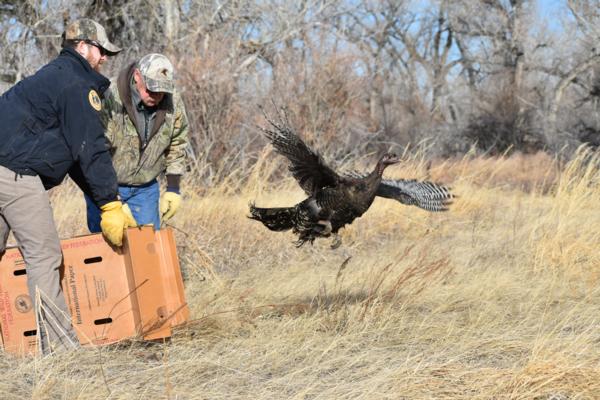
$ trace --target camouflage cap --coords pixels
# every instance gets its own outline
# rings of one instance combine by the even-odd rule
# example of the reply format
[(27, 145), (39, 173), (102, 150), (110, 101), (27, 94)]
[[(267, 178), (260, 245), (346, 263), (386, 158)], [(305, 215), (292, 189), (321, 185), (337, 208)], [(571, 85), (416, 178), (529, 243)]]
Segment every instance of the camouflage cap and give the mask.
[(93, 42), (94, 45), (98, 45), (106, 51), (108, 55), (114, 55), (123, 50), (110, 42), (105, 31), (104, 27), (91, 19), (83, 18), (84, 19), (79, 19), (69, 24), (66, 28), (64, 34), (64, 38), (68, 40), (80, 40)]
[(141, 58), (138, 63), (138, 68), (144, 79), (147, 89), (153, 92), (158, 92), (173, 93), (174, 89), (174, 70), (173, 66), (167, 57), (161, 54), (153, 53)]

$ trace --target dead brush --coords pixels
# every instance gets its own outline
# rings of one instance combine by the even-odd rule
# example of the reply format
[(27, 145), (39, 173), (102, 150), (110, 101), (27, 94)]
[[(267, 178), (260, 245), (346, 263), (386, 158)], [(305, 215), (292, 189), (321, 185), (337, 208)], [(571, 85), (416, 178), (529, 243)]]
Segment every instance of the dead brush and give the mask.
[[(449, 258), (447, 256), (430, 261), (427, 254), (428, 249), (424, 248), (420, 252), (417, 259), (395, 277), (391, 277), (393, 272), (399, 263), (389, 263), (375, 275), (368, 289), (368, 295), (362, 303), (360, 318), (362, 322), (369, 311), (375, 311), (375, 315), (382, 314), (388, 307), (403, 303), (410, 302), (428, 286), (432, 286), (446, 279), (452, 271)], [(393, 258), (405, 261), (416, 245), (411, 245), (406, 248), (399, 257)], [(384, 285), (389, 281), (393, 282), (390, 286)]]
[[(270, 199), (272, 206), (296, 201), (302, 194), (291, 180), (276, 180), (279, 164), (264, 163), (260, 170), (232, 170), (236, 177), (214, 187), (209, 175), (185, 177), (188, 195), (172, 223), (190, 235), (177, 232), (177, 243), (192, 271), (185, 288), (193, 322), (177, 330), (169, 342), (151, 348), (140, 342), (102, 350), (101, 361), (97, 352), (83, 351), (49, 360), (21, 361), (0, 357), (4, 373), (0, 391), (8, 398), (223, 398), (234, 399), (311, 398), (504, 399), (597, 398), (600, 393), (598, 343), (598, 229), (598, 180), (588, 158), (573, 174), (568, 163), (544, 182), (549, 164), (544, 158), (502, 159), (473, 157), (426, 169), (419, 159), (408, 160), (394, 171), (398, 178), (413, 172), (451, 183), (462, 194), (450, 213), (432, 219), (420, 213), (396, 212), (384, 201), (375, 204), (369, 218), (345, 232), (346, 249), (330, 250), (326, 243), (302, 249), (290, 248), (290, 236), (273, 238), (254, 228), (246, 219), (247, 200), (256, 196)], [(58, 213), (57, 223), (64, 238), (82, 228), (85, 204), (70, 187), (62, 186), (52, 199), (57, 204), (73, 205), (75, 214)]]
[(595, 208), (600, 201), (600, 155), (583, 146), (577, 153), (577, 156), (566, 165), (555, 191), (553, 206), (550, 212), (544, 217), (540, 218), (532, 230), (531, 236), (532, 246), (534, 250), (534, 264), (536, 270), (551, 268), (561, 265), (563, 270), (577, 271), (579, 266), (593, 260), (597, 266), (599, 261), (597, 247), (600, 242), (600, 229), (582, 229), (581, 221), (586, 221), (589, 226), (599, 226), (600, 218)]
[[(600, 373), (599, 367), (587, 366), (573, 367), (573, 361), (565, 359), (560, 363), (555, 359), (552, 361), (536, 361), (530, 362), (517, 372), (517, 373), (502, 390), (506, 394), (515, 399), (526, 399), (531, 398), (540, 399), (544, 398), (551, 399), (566, 399), (571, 398), (572, 394), (576, 393), (580, 395), (585, 394), (591, 398), (595, 398), (598, 393), (595, 391), (598, 389), (597, 380), (592, 378)], [(546, 395), (539, 395), (543, 393)]]
[(254, 329), (258, 320), (307, 317), (320, 319), (320, 326), (317, 330), (343, 332), (352, 327), (358, 328), (368, 318), (380, 318), (393, 308), (395, 309), (415, 300), (427, 287), (434, 286), (445, 280), (452, 271), (448, 257), (439, 257), (432, 260), (425, 247), (413, 258), (415, 245), (411, 245), (389, 258), (400, 261), (387, 264), (359, 286), (356, 281), (344, 282), (347, 269), (351, 264), (352, 257), (347, 257), (339, 266), (330, 291), (328, 285), (324, 282), (320, 284), (317, 294), (313, 297), (285, 303), (257, 304), (254, 291), (248, 290), (235, 294), (221, 292), (220, 299), (224, 296), (235, 300), (226, 303), (237, 306), (223, 310), (217, 310), (188, 323), (188, 328), (194, 330), (205, 324), (223, 329), (232, 333), (238, 329)]

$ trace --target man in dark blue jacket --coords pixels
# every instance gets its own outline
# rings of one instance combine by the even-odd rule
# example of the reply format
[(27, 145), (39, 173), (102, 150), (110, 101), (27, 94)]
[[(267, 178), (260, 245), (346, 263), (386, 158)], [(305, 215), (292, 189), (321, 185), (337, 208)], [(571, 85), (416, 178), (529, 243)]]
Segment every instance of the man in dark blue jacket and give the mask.
[(101, 98), (110, 81), (99, 73), (100, 67), (108, 58), (121, 50), (109, 41), (103, 27), (90, 19), (81, 19), (68, 25), (63, 36), (63, 49), (59, 56), (30, 77), (19, 82), (0, 97), (0, 254), (4, 251), (9, 231), (13, 232), (25, 260), (29, 293), (36, 308), (43, 353), (79, 345), (71, 323), (69, 313), (60, 284), (59, 269), (62, 259), (59, 237), (54, 224), (52, 211), (46, 190), (60, 184), (68, 172), (102, 210), (102, 230), (108, 241), (120, 247), (124, 229), (132, 223), (117, 197), (117, 181), (104, 135), (104, 128), (100, 120)]

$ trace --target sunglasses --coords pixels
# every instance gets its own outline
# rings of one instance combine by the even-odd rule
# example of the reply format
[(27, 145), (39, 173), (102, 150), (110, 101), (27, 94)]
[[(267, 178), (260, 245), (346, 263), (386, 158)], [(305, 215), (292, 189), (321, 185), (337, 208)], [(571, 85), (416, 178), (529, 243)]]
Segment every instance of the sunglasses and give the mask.
[(98, 48), (101, 55), (102, 56), (107, 56), (108, 54), (108, 52), (97, 42), (93, 40), (84, 40), (85, 43), (93, 46)]

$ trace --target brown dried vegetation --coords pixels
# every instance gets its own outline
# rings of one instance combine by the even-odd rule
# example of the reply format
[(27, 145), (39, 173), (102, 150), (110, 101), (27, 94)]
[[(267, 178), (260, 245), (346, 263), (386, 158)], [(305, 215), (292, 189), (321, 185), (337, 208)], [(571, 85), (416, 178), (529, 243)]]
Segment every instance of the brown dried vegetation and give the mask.
[[(545, 167), (554, 163), (542, 157), (477, 158), (426, 164), (416, 157), (386, 171), (393, 177), (431, 176), (451, 185), (458, 198), (448, 213), (434, 214), (378, 199), (366, 215), (342, 232), (344, 244), (332, 252), (326, 242), (295, 249), (292, 234), (275, 234), (245, 217), (248, 199), (287, 205), (303, 195), (291, 179), (266, 182), (281, 165), (268, 155), (269, 162), (260, 161), (246, 183), (234, 190), (226, 183), (197, 193), (192, 175), (184, 180), (184, 208), (171, 222), (176, 229), (181, 262), (186, 274), (186, 292), (193, 320), (165, 343), (126, 342), (118, 346), (90, 349), (33, 361), (0, 357), (5, 372), (0, 387), (6, 398), (254, 398), (458, 398), (469, 399), (594, 398), (600, 390), (598, 339), (600, 260), (596, 247), (600, 240), (600, 181), (598, 156), (584, 151), (573, 161), (547, 175)], [(83, 233), (84, 203), (71, 183), (54, 192), (56, 216), (62, 237)]]

